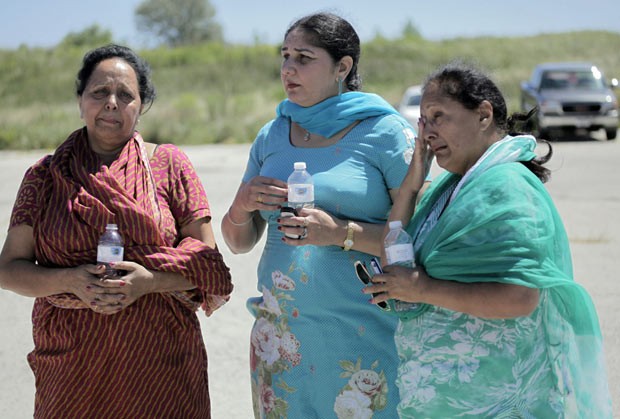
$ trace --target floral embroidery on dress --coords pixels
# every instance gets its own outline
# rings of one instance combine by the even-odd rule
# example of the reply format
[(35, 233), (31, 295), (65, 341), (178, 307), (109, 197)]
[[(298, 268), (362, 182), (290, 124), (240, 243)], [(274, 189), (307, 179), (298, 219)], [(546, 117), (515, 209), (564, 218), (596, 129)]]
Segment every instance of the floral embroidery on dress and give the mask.
[(347, 385), (343, 388), (337, 397), (334, 404), (334, 411), (339, 419), (370, 419), (375, 411), (384, 409), (387, 404), (388, 385), (383, 369), (380, 373), (374, 370), (378, 367), (378, 360), (372, 364), (370, 369), (362, 369), (361, 366), (362, 361), (359, 357), (356, 363), (346, 360), (341, 360), (340, 365), (343, 371), (340, 376), (343, 378), (349, 378)]
[[(430, 416), (438, 414), (438, 409), (447, 414), (448, 405), (450, 417), (462, 416), (473, 417), (534, 417), (529, 407), (536, 405), (542, 397), (548, 396), (551, 403), (557, 396), (557, 390), (540, 387), (549, 384), (539, 379), (549, 373), (550, 366), (545, 354), (545, 343), (540, 331), (542, 327), (542, 313), (539, 309), (529, 317), (523, 317), (512, 320), (487, 320), (436, 308), (437, 312), (442, 314), (440, 322), (434, 321), (441, 316), (425, 316), (399, 325), (395, 340), (403, 361), (399, 368), (398, 384), (401, 400), (399, 411), (402, 416), (415, 416), (422, 412), (428, 412)], [(500, 366), (498, 353), (502, 355), (501, 362), (511, 363), (511, 370), (489, 369), (489, 357)], [(519, 350), (519, 336), (536, 336), (526, 351)], [(493, 374), (493, 378), (505, 374), (505, 379), (484, 379), (485, 374)], [(445, 322), (452, 324), (453, 330), (445, 334)], [(483, 399), (472, 398), (473, 387), (478, 395), (484, 395)], [(438, 405), (434, 404), (437, 399), (444, 399)], [(558, 409), (552, 402), (551, 409)]]
[(288, 403), (282, 398), (277, 396), (273, 389), (274, 385), (288, 393), (293, 393), (297, 389), (290, 387), (281, 377), (275, 384), (272, 377), (299, 365), (301, 361), (301, 355), (298, 351), (301, 344), (291, 331), (288, 323), (289, 313), (295, 319), (299, 314), (298, 308), (289, 306), (294, 299), (288, 292), (296, 290), (296, 284), (294, 280), (277, 269), (272, 274), (273, 287), (269, 289), (263, 285), (262, 290), (262, 300), (257, 306), (257, 318), (251, 336), (251, 370), (257, 374), (256, 379), (252, 378), (252, 385), (259, 390), (257, 399), (253, 401), (265, 419), (287, 417)]

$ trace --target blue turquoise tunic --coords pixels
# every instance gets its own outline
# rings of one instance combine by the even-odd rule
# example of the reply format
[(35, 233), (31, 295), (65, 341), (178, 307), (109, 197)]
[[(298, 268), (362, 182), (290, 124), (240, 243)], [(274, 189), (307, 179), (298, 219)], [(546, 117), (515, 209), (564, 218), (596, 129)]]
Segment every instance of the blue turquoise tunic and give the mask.
[[(393, 338), (398, 319), (382, 314), (361, 291), (363, 286), (356, 277), (353, 266), (355, 260), (369, 261), (370, 255), (353, 250), (346, 252), (339, 246), (291, 246), (284, 243), (276, 221), (280, 213), (262, 211), (261, 215), (268, 223), (266, 243), (258, 267), (258, 290), (262, 295), (248, 300), (248, 308), (256, 319), (251, 335), (251, 368), (254, 409), (256, 417), (267, 418), (395, 418), (399, 392), (394, 385), (398, 360)], [(385, 223), (392, 204), (388, 189), (399, 187), (407, 171), (413, 153), (414, 135), (411, 126), (399, 116), (393, 114), (364, 119), (335, 144), (321, 148), (297, 148), (289, 142), (290, 123), (287, 118), (278, 117), (262, 128), (253, 144), (243, 182), (259, 175), (277, 178), (286, 181), (296, 161), (305, 161), (315, 184), (315, 205), (340, 218), (372, 223)]]
[[(605, 369), (601, 334), (595, 308), (585, 289), (574, 281), (568, 239), (561, 219), (549, 195), (538, 178), (520, 162), (533, 159), (536, 142), (531, 136), (507, 137), (493, 145), (464, 177), (448, 173), (438, 177), (424, 195), (407, 229), (415, 239), (416, 261), (432, 277), (441, 280), (464, 282), (498, 282), (540, 289), (539, 305), (530, 315), (509, 319), (487, 319), (428, 305), (416, 317), (401, 320), (395, 336), (401, 362), (397, 382), (402, 400), (398, 409), (401, 418), (611, 418), (611, 404)], [(431, 216), (444, 205), (435, 205), (448, 195), (450, 200), (439, 220)]]

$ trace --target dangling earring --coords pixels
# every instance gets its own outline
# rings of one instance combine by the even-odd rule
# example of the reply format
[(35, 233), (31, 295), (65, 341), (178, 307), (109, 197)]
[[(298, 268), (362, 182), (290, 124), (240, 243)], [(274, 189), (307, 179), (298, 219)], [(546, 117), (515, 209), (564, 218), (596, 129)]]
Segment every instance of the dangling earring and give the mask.
[(338, 77), (337, 81), (338, 85), (338, 95), (340, 96), (342, 94), (343, 90), (343, 81), (342, 77)]

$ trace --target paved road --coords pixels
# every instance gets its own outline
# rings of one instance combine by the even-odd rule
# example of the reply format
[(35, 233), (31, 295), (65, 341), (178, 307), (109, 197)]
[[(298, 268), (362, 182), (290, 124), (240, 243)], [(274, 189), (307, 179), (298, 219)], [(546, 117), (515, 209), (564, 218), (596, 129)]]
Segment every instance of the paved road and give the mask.
[[(554, 143), (555, 155), (549, 164), (554, 172), (548, 187), (563, 217), (571, 242), (576, 280), (582, 283), (590, 292), (598, 309), (605, 341), (610, 382), (616, 410), (620, 410), (620, 324), (616, 318), (620, 292), (618, 271), (620, 254), (620, 168), (620, 141), (589, 140)], [(248, 367), (249, 331), (253, 320), (245, 309), (245, 300), (255, 294), (255, 268), (261, 252), (258, 248), (246, 255), (233, 255), (227, 250), (219, 233), (220, 219), (228, 207), (237, 188), (244, 168), (248, 150), (248, 145), (183, 147), (193, 162), (204, 184), (213, 209), (215, 230), (225, 258), (231, 269), (236, 287), (231, 301), (208, 319), (201, 313), (201, 323), (209, 355), (213, 419), (246, 419), (252, 417)], [(0, 291), (0, 305), (2, 312), (0, 319), (0, 418), (19, 419), (32, 417), (33, 407), (34, 379), (24, 357), (32, 348), (30, 317), (32, 300), (6, 291)], [(43, 154), (39, 152), (31, 153), (0, 152), (3, 167), (0, 176), (0, 242), (4, 242), (6, 228), (17, 188), (25, 169)]]

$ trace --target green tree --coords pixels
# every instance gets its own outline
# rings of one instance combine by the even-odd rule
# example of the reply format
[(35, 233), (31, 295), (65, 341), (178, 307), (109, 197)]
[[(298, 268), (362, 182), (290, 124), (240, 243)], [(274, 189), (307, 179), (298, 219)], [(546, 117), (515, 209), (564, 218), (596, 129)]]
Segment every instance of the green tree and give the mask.
[(111, 31), (103, 29), (96, 24), (94, 24), (79, 32), (71, 32), (63, 38), (59, 45), (62, 47), (84, 47), (97, 46), (112, 43), (112, 35)]
[(402, 32), (402, 36), (404, 39), (417, 38), (422, 38), (422, 36), (416, 25), (410, 20), (408, 20), (404, 27)]
[(139, 31), (150, 33), (169, 46), (189, 45), (207, 41), (222, 40), (222, 27), (214, 20), (215, 10), (208, 0), (145, 0), (136, 7), (135, 14), (136, 24)]

